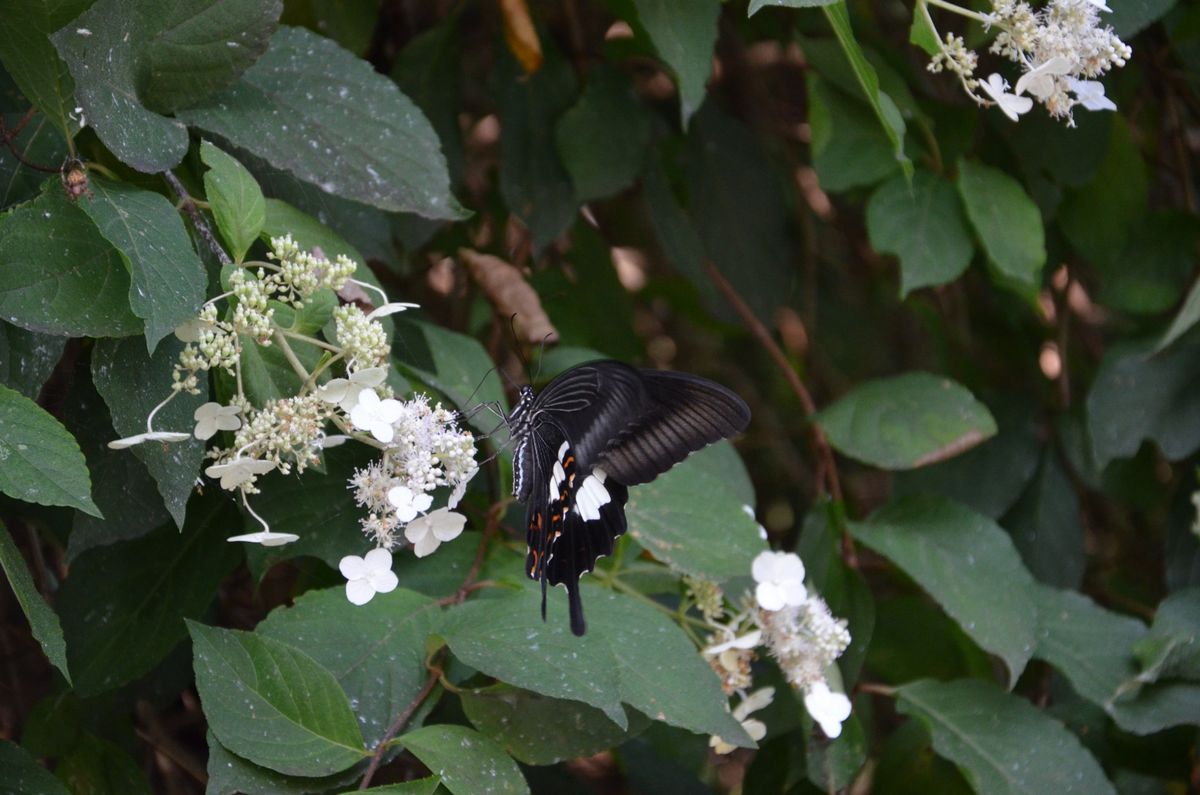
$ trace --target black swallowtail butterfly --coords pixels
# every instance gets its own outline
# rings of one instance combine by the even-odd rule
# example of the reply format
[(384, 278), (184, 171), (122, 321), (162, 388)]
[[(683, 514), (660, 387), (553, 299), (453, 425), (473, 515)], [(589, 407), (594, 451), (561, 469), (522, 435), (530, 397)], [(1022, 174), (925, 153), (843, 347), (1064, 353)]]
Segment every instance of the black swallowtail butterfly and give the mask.
[(592, 570), (598, 556), (612, 554), (615, 540), (626, 531), (627, 487), (648, 482), (702, 447), (743, 431), (751, 417), (746, 402), (726, 388), (704, 378), (682, 373), (638, 369), (617, 361), (604, 360), (581, 364), (556, 376), (539, 394), (524, 386), (508, 422), (514, 441), (514, 497), (527, 506), (527, 576), (542, 583), (542, 615), (545, 620), (547, 584), (564, 584), (568, 592), (571, 630), (577, 637), (586, 629), (579, 589), (579, 576)]

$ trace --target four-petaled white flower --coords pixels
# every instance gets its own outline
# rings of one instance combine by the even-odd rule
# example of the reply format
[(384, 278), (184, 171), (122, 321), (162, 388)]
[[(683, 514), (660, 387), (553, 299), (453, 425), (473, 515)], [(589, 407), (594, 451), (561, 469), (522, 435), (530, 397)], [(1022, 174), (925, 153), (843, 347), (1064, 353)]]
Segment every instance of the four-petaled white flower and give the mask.
[(224, 406), (215, 402), (208, 402), (197, 408), (194, 414), (194, 419), (197, 423), (193, 433), (196, 438), (202, 440), (208, 440), (218, 431), (231, 431), (238, 430), (241, 426), (241, 420), (239, 416), (239, 410), (237, 406)]
[(1014, 90), (1015, 95), (1020, 95), (1027, 91), (1040, 100), (1044, 100), (1051, 96), (1055, 91), (1054, 77), (1068, 74), (1074, 68), (1071, 59), (1059, 56), (1050, 59), (1025, 73), (1018, 81)]
[(1092, 111), (1105, 110), (1115, 111), (1117, 107), (1110, 99), (1105, 96), (1105, 89), (1103, 83), (1097, 81), (1079, 80), (1069, 77), (1069, 85), (1071, 90), (1076, 96), (1077, 101), (1085, 108)]
[[(774, 687), (764, 687), (748, 695), (732, 713), (733, 717), (738, 720), (749, 736), (756, 742), (762, 740), (766, 733), (766, 725), (761, 721), (748, 717), (751, 713), (764, 708), (772, 702), (774, 694)], [(737, 747), (714, 735), (710, 739), (709, 745), (717, 754), (727, 754), (733, 751)]]
[(391, 302), (378, 307), (365, 316), (367, 320), (372, 320), (407, 310), (411, 308), (419, 308), (419, 304), (400, 302)]
[(210, 466), (205, 469), (205, 474), (212, 478), (219, 478), (221, 488), (228, 490), (232, 490), (254, 480), (256, 476), (267, 473), (275, 468), (276, 464), (272, 461), (249, 458), (236, 458), (226, 463)]
[(826, 682), (822, 681), (811, 685), (804, 697), (804, 705), (811, 716), (820, 726), (827, 737), (835, 738), (840, 735), (843, 722), (848, 718), (851, 712), (851, 702), (845, 694), (831, 691)]
[(435, 551), (441, 543), (451, 541), (462, 533), (466, 520), (465, 516), (442, 508), (414, 520), (407, 525), (404, 531), (406, 539), (413, 544), (414, 553), (418, 558), (427, 556)]
[(350, 420), (355, 427), (368, 432), (377, 440), (386, 444), (391, 442), (394, 437), (394, 424), (403, 414), (403, 404), (393, 399), (380, 399), (373, 389), (367, 388), (359, 391), (357, 403), (350, 412)]
[(387, 373), (387, 369), (383, 367), (372, 367), (356, 371), (347, 378), (334, 378), (320, 388), (317, 393), (321, 400), (327, 403), (336, 404), (345, 412), (349, 412), (357, 405), (361, 392), (366, 388), (374, 388), (384, 383)]
[(191, 439), (191, 434), (178, 432), (158, 432), (152, 431), (111, 441), (106, 445), (111, 449), (125, 449), (149, 441), (159, 441), (164, 443), (185, 441)]
[(424, 493), (416, 494), (410, 488), (403, 486), (397, 486), (388, 490), (387, 497), (394, 509), (398, 519), (403, 522), (408, 522), (412, 520), (420, 513), (427, 511), (432, 503), (432, 496)]
[(752, 564), (752, 576), (757, 584), (755, 594), (758, 604), (766, 611), (776, 611), (788, 606), (800, 606), (807, 600), (807, 593), (804, 583), (805, 570), (801, 559), (793, 553), (764, 551), (755, 558)]
[(398, 586), (398, 577), (391, 571), (392, 557), (387, 549), (377, 548), (367, 553), (364, 557), (350, 555), (343, 557), (339, 563), (339, 570), (347, 578), (346, 591), (347, 600), (356, 605), (363, 605), (370, 601), (376, 593), (387, 593), (392, 591)]
[(240, 535), (228, 538), (227, 541), (232, 542), (238, 542), (257, 543), (267, 547), (280, 546), (298, 540), (299, 536), (294, 534), (286, 533), (280, 533), (268, 530), (264, 530), (255, 533)]
[(1033, 103), (1032, 99), (1007, 92), (1008, 84), (998, 73), (993, 73), (986, 80), (980, 83), (981, 88), (993, 99), (1001, 110), (1013, 121), (1018, 121), (1019, 115), (1028, 112), (1032, 107)]

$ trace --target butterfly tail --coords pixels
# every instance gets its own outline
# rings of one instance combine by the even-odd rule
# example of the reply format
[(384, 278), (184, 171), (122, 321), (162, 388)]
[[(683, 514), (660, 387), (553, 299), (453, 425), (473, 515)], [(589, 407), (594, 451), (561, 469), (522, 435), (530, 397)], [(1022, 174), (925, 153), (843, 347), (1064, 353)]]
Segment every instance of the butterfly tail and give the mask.
[(576, 636), (583, 636), (586, 631), (586, 624), (584, 616), (580, 591), (580, 585), (577, 577), (570, 579), (565, 583), (568, 591), (570, 625), (572, 633)]
[(541, 590), (542, 594), (541, 607), (541, 616), (544, 623), (547, 618), (547, 579), (544, 569), (541, 574)]

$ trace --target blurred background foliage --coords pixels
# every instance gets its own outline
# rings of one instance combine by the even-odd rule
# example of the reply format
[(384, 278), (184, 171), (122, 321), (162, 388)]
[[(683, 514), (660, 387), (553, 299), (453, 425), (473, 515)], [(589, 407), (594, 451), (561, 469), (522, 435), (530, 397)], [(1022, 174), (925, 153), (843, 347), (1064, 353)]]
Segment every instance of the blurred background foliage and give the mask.
[[(187, 314), (197, 256), (214, 282), (219, 263), (186, 214), (188, 193), (219, 209), (199, 139), (212, 140), (246, 167), (266, 198), (263, 235), (292, 231), (303, 244), (352, 253), (395, 298), (422, 304), (423, 323), (397, 322), (394, 349), (402, 375), (462, 401), (494, 362), (518, 383), (599, 356), (697, 373), (730, 386), (748, 401), (755, 419), (738, 443), (772, 547), (798, 551), (835, 614), (848, 619), (855, 642), (840, 664), (857, 711), (838, 742), (826, 741), (789, 697), (761, 713), (770, 731), (758, 750), (711, 755), (705, 736), (643, 719), (566, 744), (562, 755), (509, 746), (533, 792), (1185, 792), (1200, 789), (1200, 555), (1194, 500), (1200, 432), (1200, 290), (1196, 290), (1200, 5), (1190, 0), (1113, 0), (1110, 22), (1135, 52), (1129, 65), (1104, 79), (1118, 112), (1078, 113), (1072, 128), (1035, 109), (1015, 123), (966, 99), (953, 77), (928, 73), (926, 52), (909, 42), (914, 8), (892, 0), (820, 3), (700, 0), (299, 0), (226, 3), (0, 0), (0, 206), (1, 426), (12, 441), (19, 394), (36, 401), (77, 439), (90, 468), (92, 496), (44, 502), (5, 482), (0, 559), (14, 589), (0, 598), (0, 738), (0, 789), (17, 792), (262, 791), (341, 791), (357, 778), (295, 778), (247, 764), (213, 741), (197, 699), (183, 617), (245, 630), (307, 591), (340, 583), (330, 568), (345, 548), (317, 543), (282, 558), (220, 541), (241, 520), (230, 504), (197, 496), (183, 515), (199, 458), (114, 455), (102, 443), (137, 430), (150, 401), (107, 369), (152, 373), (154, 348)], [(554, 709), (526, 703), (507, 716), (478, 696), (440, 699), (430, 729), (468, 723), (504, 742), (509, 718), (557, 732)], [(330, 476), (323, 502), (297, 519), (283, 490), (262, 507), (274, 526), (357, 525), (341, 481)], [(395, 781), (456, 764), (450, 735), (418, 739), (386, 769)], [(435, 596), (457, 588), (474, 552), (467, 543), (445, 573), (401, 572), (401, 585)], [(172, 256), (173, 268), (155, 271), (111, 225), (105, 206)], [(127, 636), (88, 633), (91, 602), (133, 615)], [(232, 43), (188, 54), (194, 13)], [(55, 606), (67, 653), (47, 642), (33, 595)], [(472, 496), (479, 524), (506, 484), (499, 471)], [(163, 630), (138, 588), (159, 577)], [(721, 527), (697, 532), (709, 555), (722, 555)], [(451, 775), (441, 783), (456, 792), (484, 791), (489, 785)], [(669, 604), (675, 577), (638, 586)], [(166, 198), (123, 204), (121, 190)], [(56, 785), (32, 759), (52, 760)], [(189, 219), (183, 238), (164, 217)], [(594, 704), (578, 723), (600, 727)], [(783, 683), (764, 660), (758, 678)]]

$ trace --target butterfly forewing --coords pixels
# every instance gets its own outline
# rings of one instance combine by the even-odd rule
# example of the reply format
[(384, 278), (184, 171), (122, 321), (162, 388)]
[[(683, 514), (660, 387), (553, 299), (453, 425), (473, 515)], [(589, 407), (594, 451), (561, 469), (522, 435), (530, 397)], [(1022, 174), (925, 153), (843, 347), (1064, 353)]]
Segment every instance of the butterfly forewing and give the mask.
[(748, 408), (738, 396), (716, 383), (686, 374), (639, 370), (619, 362), (597, 361), (575, 367), (558, 376), (537, 396), (525, 390), (509, 421), (516, 441), (514, 464), (514, 495), (527, 504), (527, 576), (543, 583), (543, 619), (546, 584), (564, 584), (568, 591), (572, 632), (580, 636), (586, 631), (578, 583), (580, 575), (593, 570), (598, 557), (612, 553), (615, 540), (626, 531), (627, 486), (648, 482), (697, 449), (742, 431), (750, 419)]

